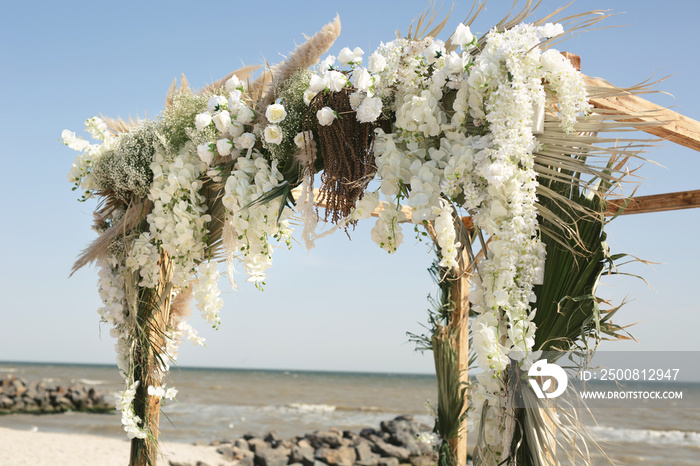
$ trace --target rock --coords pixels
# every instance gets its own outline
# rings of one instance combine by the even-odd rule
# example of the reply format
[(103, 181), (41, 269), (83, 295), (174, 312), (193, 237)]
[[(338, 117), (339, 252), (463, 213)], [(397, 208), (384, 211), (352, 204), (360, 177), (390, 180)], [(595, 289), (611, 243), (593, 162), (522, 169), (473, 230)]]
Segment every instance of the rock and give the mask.
[(371, 428), (365, 428), (361, 430), (359, 435), (362, 437), (368, 438), (373, 435), (376, 435), (377, 433), (375, 429)]
[(260, 466), (285, 466), (288, 464), (289, 458), (291, 452), (285, 448), (271, 448), (270, 446), (263, 448), (259, 446), (255, 452), (255, 465)]
[(358, 461), (365, 462), (365, 461), (374, 460), (375, 464), (379, 456), (373, 452), (371, 447), (367, 441), (360, 441), (355, 447), (356, 456)]
[[(293, 463), (301, 463), (305, 466), (312, 466), (314, 462), (315, 450), (306, 441), (301, 441), (296, 445), (292, 445), (289, 461)], [(302, 445), (302, 442), (303, 442), (307, 445)]]
[(374, 436), (370, 438), (374, 442), (374, 446), (373, 450), (378, 453), (383, 457), (390, 457), (397, 458), (400, 462), (404, 462), (408, 461), (409, 457), (411, 456), (410, 451), (406, 448), (390, 444), (384, 441), (380, 437)]
[(233, 443), (234, 446), (241, 450), (245, 450), (250, 451), (250, 448), (248, 442), (243, 439), (236, 439)]
[(434, 466), (436, 463), (436, 458), (432, 456), (426, 456), (423, 455), (419, 456), (415, 456), (410, 458), (410, 464), (413, 466)]
[(197, 461), (196, 466), (209, 466), (208, 463), (206, 463), (201, 461)]
[(356, 460), (356, 461), (355, 465), (360, 466), (378, 466), (378, 462), (380, 458), (380, 457), (376, 456), (376, 457), (364, 460)]
[(276, 434), (276, 432), (272, 431), (267, 434), (264, 438), (264, 440), (274, 448), (275, 448), (282, 443), (283, 439)]
[(269, 445), (263, 439), (257, 438), (252, 438), (247, 441), (249, 446), (250, 450), (256, 453), (261, 449), (269, 448)]
[(400, 462), (397, 458), (393, 457), (389, 457), (387, 458), (380, 458), (378, 461), (377, 465), (380, 466), (399, 466)]
[(356, 460), (356, 454), (354, 448), (346, 446), (342, 446), (336, 449), (328, 448), (321, 448), (316, 451), (315, 457), (330, 465), (347, 466), (352, 466)]
[(192, 464), (188, 462), (182, 462), (174, 460), (169, 460), (169, 466), (192, 466)]
[(0, 409), (6, 409), (11, 410), (14, 406), (14, 401), (10, 398), (4, 395), (0, 395)]
[(300, 438), (296, 443), (299, 447), (304, 448), (312, 448), (312, 446), (310, 442), (306, 439), (304, 438)]
[(315, 462), (314, 460), (313, 466), (328, 466), (326, 462), (325, 464), (323, 461), (316, 460)]
[(227, 461), (232, 461), (234, 460), (234, 456), (233, 447), (231, 444), (223, 444), (225, 445), (220, 445), (216, 450), (216, 452), (223, 456)]
[(336, 430), (332, 430), (328, 431), (319, 431), (315, 433), (308, 436), (307, 437), (313, 447), (317, 449), (324, 447), (336, 448), (341, 446), (342, 434)]

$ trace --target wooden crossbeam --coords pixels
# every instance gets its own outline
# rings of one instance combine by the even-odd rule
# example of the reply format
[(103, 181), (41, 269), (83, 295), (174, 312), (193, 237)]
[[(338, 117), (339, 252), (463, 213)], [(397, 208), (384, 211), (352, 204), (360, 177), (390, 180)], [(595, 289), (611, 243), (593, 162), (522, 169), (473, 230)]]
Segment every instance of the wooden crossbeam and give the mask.
[[(591, 104), (597, 108), (608, 110), (625, 116), (618, 120), (635, 126), (634, 123), (645, 123), (645, 126), (639, 126), (640, 130), (700, 152), (700, 122), (663, 107), (637, 96), (628, 93), (622, 95), (603, 97), (595, 97), (590, 99)], [(584, 76), (586, 85), (592, 88), (602, 88), (615, 89), (615, 86), (601, 79)], [(659, 125), (647, 125), (655, 122)]]
[[(621, 215), (658, 212), (696, 208), (700, 207), (700, 190), (689, 191), (643, 196), (639, 196), (632, 198), (626, 207), (621, 213)], [(613, 215), (617, 213), (625, 200), (608, 200), (607, 215)]]

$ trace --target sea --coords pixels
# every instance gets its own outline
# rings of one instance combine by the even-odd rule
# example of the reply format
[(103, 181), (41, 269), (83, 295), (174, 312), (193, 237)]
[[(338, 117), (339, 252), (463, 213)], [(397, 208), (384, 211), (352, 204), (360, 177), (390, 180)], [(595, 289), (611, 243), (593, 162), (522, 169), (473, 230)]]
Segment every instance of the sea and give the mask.
[[(287, 370), (261, 370), (181, 367), (172, 369), (170, 385), (178, 389), (177, 400), (166, 402), (161, 417), (161, 439), (170, 442), (206, 442), (236, 438), (248, 433), (261, 434), (273, 431), (284, 438), (330, 428), (358, 431), (366, 427), (379, 428), (380, 422), (401, 415), (410, 415), (431, 428), (434, 422), (429, 406), (437, 403), (436, 378), (430, 375), (376, 373), (319, 372)], [(602, 446), (602, 452), (592, 451), (593, 465), (610, 464), (609, 459), (623, 465), (700, 465), (700, 383), (683, 383), (672, 388), (683, 392), (683, 399), (661, 404), (648, 401), (636, 403), (590, 403), (592, 415), (581, 413), (581, 418)], [(115, 366), (0, 362), (0, 375), (13, 374), (30, 382), (42, 380), (50, 385), (67, 385), (78, 383), (93, 387), (112, 401), (123, 385)], [(123, 438), (119, 413), (105, 414), (67, 413), (38, 415), (22, 414), (0, 415), (0, 427), (24, 430), (86, 434)], [(636, 386), (635, 391), (650, 387)], [(476, 439), (468, 438), (470, 445)]]

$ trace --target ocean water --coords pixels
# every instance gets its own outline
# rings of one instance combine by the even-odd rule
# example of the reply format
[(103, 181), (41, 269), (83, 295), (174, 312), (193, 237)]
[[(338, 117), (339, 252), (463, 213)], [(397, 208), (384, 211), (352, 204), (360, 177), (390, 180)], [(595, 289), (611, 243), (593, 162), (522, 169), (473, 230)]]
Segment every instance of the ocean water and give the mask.
[[(162, 438), (167, 441), (188, 442), (236, 438), (246, 433), (263, 434), (272, 430), (285, 438), (332, 427), (354, 430), (370, 427), (377, 428), (380, 422), (406, 413), (432, 427), (432, 419), (426, 407), (426, 401), (436, 405), (435, 377), (424, 375), (341, 373), (325, 372), (181, 368), (173, 370), (171, 384), (179, 390), (177, 401), (166, 403), (161, 418)], [(683, 391), (683, 400), (661, 406), (649, 401), (632, 404), (589, 403), (594, 418), (581, 412), (581, 417), (600, 442), (607, 456), (622, 465), (700, 465), (700, 383), (686, 383), (672, 388)], [(62, 385), (81, 383), (95, 387), (111, 401), (122, 386), (116, 368), (109, 366), (9, 363), (0, 363), (0, 376), (10, 372), (29, 381), (41, 380)], [(109, 414), (68, 413), (47, 415), (0, 415), (0, 427), (55, 432), (69, 432), (121, 437), (120, 417), (116, 412)], [(594, 464), (609, 464), (601, 454), (594, 454)], [(641, 389), (649, 387), (637, 386), (630, 388)]]

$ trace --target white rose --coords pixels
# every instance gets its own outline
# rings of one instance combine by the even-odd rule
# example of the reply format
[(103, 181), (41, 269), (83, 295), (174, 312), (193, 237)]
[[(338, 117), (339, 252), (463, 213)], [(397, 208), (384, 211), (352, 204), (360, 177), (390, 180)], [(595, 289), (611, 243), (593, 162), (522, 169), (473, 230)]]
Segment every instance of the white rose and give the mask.
[(235, 89), (230, 93), (228, 101), (228, 109), (233, 111), (241, 105), (241, 91), (237, 89)]
[(303, 97), (304, 104), (308, 106), (316, 95), (317, 95), (317, 93), (310, 89), (309, 89), (304, 92)]
[(209, 144), (201, 144), (197, 146), (197, 153), (201, 160), (209, 166), (211, 163), (215, 154), (211, 150)]
[(313, 133), (310, 131), (305, 131), (297, 134), (294, 139), (294, 142), (297, 147), (301, 149), (305, 148), (313, 139)]
[(315, 92), (313, 93), (318, 93), (326, 88), (326, 82), (324, 79), (317, 75), (312, 75), (310, 81), (309, 86), (309, 90)]
[(229, 127), (228, 134), (232, 136), (234, 139), (241, 135), (244, 131), (243, 125), (242, 124), (232, 123)]
[(232, 142), (228, 139), (219, 139), (216, 143), (217, 150), (220, 155), (223, 156), (229, 155), (231, 151), (232, 146)]
[(433, 40), (429, 46), (423, 51), (423, 55), (424, 55), (428, 64), (434, 63), (439, 57), (444, 55), (445, 51), (444, 47), (441, 41)]
[(227, 132), (231, 123), (231, 116), (227, 110), (223, 110), (212, 118), (218, 130), (223, 133)]
[(243, 133), (236, 141), (236, 146), (241, 149), (249, 149), (255, 146), (256, 139), (255, 135), (251, 133)]
[(372, 122), (376, 120), (381, 113), (382, 107), (382, 100), (378, 97), (367, 97), (360, 105), (357, 110), (357, 120), (363, 123)]
[(316, 115), (320, 125), (325, 126), (331, 125), (333, 121), (337, 118), (336, 112), (331, 108), (326, 106), (319, 110)]
[(331, 55), (330, 55), (324, 59), (321, 63), (320, 66), (320, 70), (322, 71), (326, 71), (330, 69), (335, 64), (336, 58), (335, 56)]
[(378, 52), (374, 52), (370, 57), (369, 62), (369, 70), (373, 73), (379, 73), (385, 69), (387, 63), (385, 57)]
[(355, 85), (356, 88), (363, 91), (368, 92), (373, 83), (372, 77), (368, 71), (364, 68), (359, 68), (354, 71)]
[(244, 124), (250, 123), (253, 119), (255, 115), (252, 109), (245, 106), (243, 106), (238, 109), (236, 119), (237, 122)]
[(344, 88), (347, 83), (347, 77), (342, 73), (338, 71), (333, 70), (326, 73), (325, 77), (325, 81), (328, 88), (333, 92), (340, 92)]
[(267, 119), (270, 123), (278, 123), (284, 120), (287, 115), (287, 113), (283, 105), (279, 104), (273, 104), (268, 106), (266, 110), (265, 115)]
[(280, 144), (283, 138), (283, 134), (281, 128), (276, 125), (268, 125), (264, 130), (264, 137), (266, 142), (272, 144)]
[(228, 104), (226, 97), (218, 95), (210, 97), (208, 104), (207, 109), (210, 113), (212, 113), (218, 110), (226, 109)]
[(235, 75), (233, 75), (230, 79), (226, 81), (225, 86), (226, 91), (231, 92), (242, 87), (242, 83), (239, 78)]
[(468, 45), (472, 43), (474, 37), (470, 30), (469, 26), (466, 26), (462, 23), (460, 23), (453, 34), (451, 39), (452, 43), (459, 45), (464, 49), (466, 49)]
[(344, 47), (340, 52), (338, 56), (338, 60), (341, 64), (346, 65), (350, 63), (354, 60), (354, 56), (352, 51), (347, 47)]
[(197, 131), (201, 131), (210, 125), (212, 121), (212, 116), (208, 113), (202, 113), (195, 116), (195, 124)]

